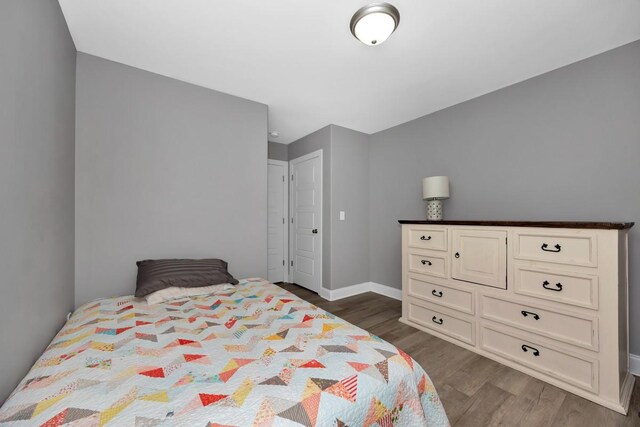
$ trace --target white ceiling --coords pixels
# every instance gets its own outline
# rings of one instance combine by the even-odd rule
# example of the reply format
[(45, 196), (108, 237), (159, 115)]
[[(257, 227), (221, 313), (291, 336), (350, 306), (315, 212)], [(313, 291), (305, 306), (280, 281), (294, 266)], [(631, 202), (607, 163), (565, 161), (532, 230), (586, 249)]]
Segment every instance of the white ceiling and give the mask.
[(289, 143), (328, 124), (336, 124), (368, 133), (373, 133), (622, 45), (640, 38), (640, 0), (389, 0), (399, 9), (401, 16), (399, 28), (383, 45), (372, 47), (364, 45), (351, 36), (348, 23), (356, 9), (374, 0), (81, 0), (59, 0), (78, 50), (87, 53), (269, 105), (270, 129), (280, 131), (278, 142)]

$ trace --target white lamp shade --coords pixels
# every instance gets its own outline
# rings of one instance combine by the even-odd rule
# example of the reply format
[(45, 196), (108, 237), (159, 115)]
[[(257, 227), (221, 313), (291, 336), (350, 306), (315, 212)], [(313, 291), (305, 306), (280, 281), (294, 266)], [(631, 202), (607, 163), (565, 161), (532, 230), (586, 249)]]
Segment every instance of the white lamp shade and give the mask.
[(449, 181), (448, 177), (444, 176), (436, 176), (432, 177), (428, 177), (423, 179), (423, 199), (429, 200), (436, 199), (447, 199), (450, 197), (449, 188)]
[(354, 30), (355, 35), (362, 43), (369, 45), (374, 45), (383, 43), (394, 31), (396, 27), (396, 23), (392, 16), (385, 13), (371, 13), (361, 18), (356, 24)]

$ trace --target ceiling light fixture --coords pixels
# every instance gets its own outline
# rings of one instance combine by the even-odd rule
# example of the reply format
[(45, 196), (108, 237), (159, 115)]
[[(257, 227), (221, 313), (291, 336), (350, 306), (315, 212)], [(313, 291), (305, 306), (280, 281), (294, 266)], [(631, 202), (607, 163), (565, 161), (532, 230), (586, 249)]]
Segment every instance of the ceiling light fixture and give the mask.
[(364, 44), (372, 46), (381, 44), (395, 31), (399, 24), (400, 16), (398, 9), (389, 3), (374, 3), (363, 7), (356, 12), (353, 16), (350, 23), (350, 28), (353, 35)]
[(280, 136), (278, 131), (270, 131), (269, 134), (270, 137), (274, 138), (278, 138)]

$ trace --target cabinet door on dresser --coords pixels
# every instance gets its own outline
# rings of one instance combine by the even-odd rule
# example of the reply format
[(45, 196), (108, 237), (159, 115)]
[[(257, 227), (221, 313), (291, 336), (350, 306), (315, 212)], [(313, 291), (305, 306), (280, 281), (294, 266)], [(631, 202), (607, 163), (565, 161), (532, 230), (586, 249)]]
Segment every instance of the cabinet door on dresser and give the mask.
[(474, 230), (452, 229), (452, 279), (470, 282), (498, 288), (506, 289), (506, 261), (507, 255), (506, 244), (507, 232), (496, 230)]

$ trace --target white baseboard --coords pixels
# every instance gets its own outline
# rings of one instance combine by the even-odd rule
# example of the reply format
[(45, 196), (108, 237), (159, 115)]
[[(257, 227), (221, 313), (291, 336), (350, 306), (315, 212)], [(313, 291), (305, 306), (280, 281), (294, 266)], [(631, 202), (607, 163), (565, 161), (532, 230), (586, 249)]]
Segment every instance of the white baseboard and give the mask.
[(640, 376), (640, 355), (629, 354), (629, 369), (632, 374), (638, 376)]
[(402, 290), (373, 282), (365, 282), (358, 284), (349, 286), (334, 290), (330, 290), (323, 288), (320, 289), (319, 295), (323, 298), (330, 301), (334, 301), (368, 292), (372, 292), (398, 300), (402, 300)]
[(400, 289), (377, 283), (373, 282), (369, 282), (371, 283), (371, 290), (372, 292), (398, 300), (402, 301), (402, 290)]
[(327, 289), (323, 287), (321, 287), (318, 293), (323, 299), (327, 300), (332, 301), (331, 299), (330, 290)]

